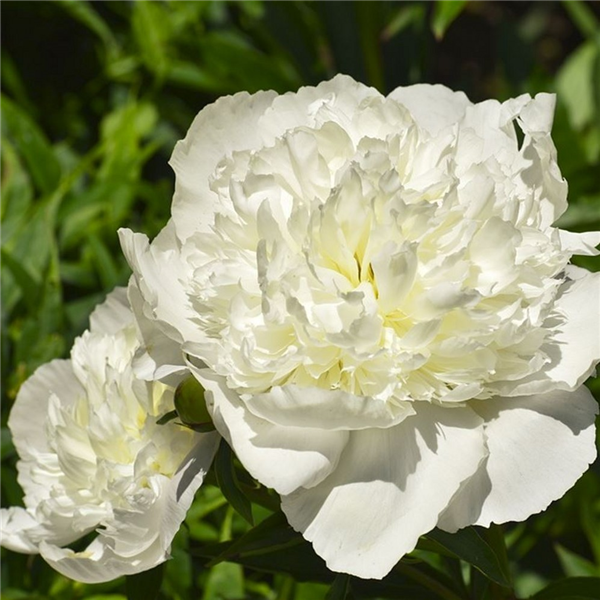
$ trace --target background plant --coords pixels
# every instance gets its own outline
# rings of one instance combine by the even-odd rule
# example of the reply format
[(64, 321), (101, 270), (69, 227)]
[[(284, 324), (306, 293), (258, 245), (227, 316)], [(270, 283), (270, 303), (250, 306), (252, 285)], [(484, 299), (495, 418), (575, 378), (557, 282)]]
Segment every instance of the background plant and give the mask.
[[(221, 94), (270, 88), (283, 92), (345, 72), (385, 93), (400, 85), (435, 81), (466, 92), (474, 102), (490, 97), (502, 100), (524, 92), (557, 91), (558, 103), (553, 134), (562, 171), (570, 184), (569, 208), (559, 225), (578, 232), (600, 228), (600, 6), (591, 2), (264, 2), (249, 0), (237, 2), (96, 2), (60, 1), (3, 3), (2, 52), (2, 505), (20, 504), (21, 492), (15, 476), (15, 455), (5, 423), (19, 386), (41, 363), (67, 354), (73, 340), (86, 326), (90, 310), (114, 285), (125, 285), (130, 274), (119, 249), (116, 230), (123, 225), (154, 236), (167, 221), (174, 181), (166, 160), (198, 111)], [(148, 598), (160, 588), (160, 597), (175, 600), (257, 598), (300, 600), (326, 598), (527, 598), (600, 598), (600, 553), (600, 469), (597, 463), (562, 500), (528, 522), (488, 531), (471, 528), (453, 536), (435, 531), (380, 584), (333, 575), (277, 512), (277, 498), (252, 483), (223, 444), (208, 484), (203, 487), (173, 547), (174, 559), (157, 571), (99, 586), (76, 584), (54, 573), (41, 559), (2, 551), (2, 598), (96, 599)], [(598, 269), (593, 259), (579, 259), (587, 269)], [(598, 396), (600, 383), (588, 382)]]

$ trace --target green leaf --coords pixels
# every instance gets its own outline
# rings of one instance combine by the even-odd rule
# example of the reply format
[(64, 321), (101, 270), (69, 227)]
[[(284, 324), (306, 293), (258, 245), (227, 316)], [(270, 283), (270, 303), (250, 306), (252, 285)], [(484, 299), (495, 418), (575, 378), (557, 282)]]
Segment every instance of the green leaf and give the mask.
[(23, 225), (23, 221), (27, 219), (27, 213), (33, 198), (33, 189), (29, 175), (24, 168), (15, 148), (6, 137), (2, 136), (1, 144), (2, 150), (2, 167), (0, 217), (2, 224), (2, 242), (4, 246), (15, 231)]
[(21, 296), (31, 312), (35, 312), (39, 304), (39, 296), (41, 284), (37, 276), (32, 273), (28, 267), (17, 260), (7, 251), (3, 249), (0, 252), (3, 265), (10, 271), (21, 291)]
[(147, 571), (126, 577), (126, 592), (128, 600), (153, 600), (159, 597), (160, 590), (164, 573), (164, 564), (161, 564)]
[[(210, 560), (209, 566), (223, 561), (234, 562), (255, 570), (269, 573), (290, 575), (297, 581), (307, 581), (329, 584), (333, 583), (334, 574), (327, 568), (323, 559), (316, 555), (311, 545), (298, 533), (291, 528), (282, 513), (278, 512), (267, 518), (237, 540), (192, 549), (190, 553)], [(380, 581), (371, 581), (352, 578), (352, 592), (358, 597), (372, 598), (377, 597), (400, 598), (404, 600), (438, 600), (442, 598), (460, 600), (460, 596), (447, 576), (426, 565), (420, 565), (418, 569), (401, 563), (386, 577)]]
[(471, 526), (452, 534), (436, 529), (425, 536), (426, 540), (434, 544), (428, 545), (420, 541), (419, 548), (443, 553), (462, 560), (470, 564), (496, 583), (503, 586), (510, 586), (510, 575), (502, 565), (502, 561), (485, 539)]
[(580, 197), (578, 202), (570, 204), (566, 212), (560, 217), (555, 226), (564, 229), (584, 230), (591, 229), (594, 224), (600, 224), (600, 193), (593, 195)]
[(118, 44), (110, 28), (105, 22), (87, 1), (82, 1), (74, 2), (70, 0), (56, 0), (56, 3), (67, 12), (75, 19), (79, 21), (96, 34), (103, 42), (107, 52), (109, 59), (114, 59), (118, 53)]
[(417, 23), (422, 20), (425, 14), (425, 7), (420, 4), (411, 4), (411, 5), (400, 7), (383, 30), (381, 34), (382, 41), (389, 41), (399, 33), (414, 23)]
[(133, 7), (133, 13), (132, 22), (134, 35), (141, 52), (142, 58), (147, 67), (160, 78), (164, 77), (168, 69), (168, 58), (166, 52), (166, 43), (170, 35), (169, 28), (170, 21), (166, 12), (162, 5), (157, 2), (134, 2)]
[(289, 526), (283, 513), (279, 512), (267, 518), (253, 528), (239, 539), (212, 547), (200, 549), (198, 555), (206, 557), (213, 558), (212, 563), (217, 563), (223, 561), (230, 561), (237, 562), (240, 558), (281, 552), (285, 548), (292, 547), (303, 543), (303, 538)]
[(2, 121), (2, 128), (13, 142), (26, 163), (36, 185), (43, 194), (49, 194), (56, 188), (61, 176), (61, 168), (51, 146), (43, 133), (29, 116), (15, 104), (3, 95), (1, 99)]
[(224, 89), (223, 80), (206, 69), (194, 63), (187, 61), (175, 61), (171, 64), (166, 76), (167, 80), (172, 83), (185, 87), (216, 93), (220, 93)]
[(599, 51), (598, 45), (590, 40), (580, 46), (577, 50), (570, 55), (556, 76), (556, 86), (559, 102), (563, 102), (566, 107), (570, 123), (576, 130), (580, 131), (594, 122), (596, 116), (595, 95), (595, 88), (598, 83), (594, 75), (595, 66)]
[(345, 600), (348, 596), (350, 592), (350, 576), (346, 574), (338, 574), (335, 579), (326, 597), (326, 600)]
[[(8, 92), (15, 101), (30, 114), (36, 114), (36, 109), (29, 100), (25, 86), (23, 82), (22, 77), (16, 65), (5, 48), (0, 55), (0, 69), (2, 89)], [(4, 147), (1, 149), (4, 151)]]
[(237, 564), (223, 562), (217, 565), (211, 570), (204, 588), (204, 592), (202, 600), (239, 600), (244, 598), (244, 580), (242, 567)]
[(600, 40), (600, 23), (592, 9), (584, 2), (580, 0), (563, 0), (562, 4), (564, 8), (570, 16), (572, 20), (583, 36), (587, 37), (591, 39)]
[(214, 461), (214, 469), (218, 484), (223, 494), (233, 508), (249, 523), (253, 525), (252, 507), (250, 502), (241, 490), (239, 484), (235, 471), (233, 451), (225, 441), (222, 439)]
[(234, 91), (244, 89), (252, 93), (264, 89), (273, 89), (280, 92), (284, 92), (297, 87), (302, 81), (293, 67), (284, 57), (276, 55), (267, 55), (253, 47), (243, 36), (233, 30), (224, 32), (216, 31), (208, 33), (201, 38), (200, 45), (203, 61), (203, 67), (209, 72), (213, 78), (220, 78), (222, 82), (222, 89)]
[(600, 600), (600, 578), (596, 577), (571, 577), (552, 583), (532, 597), (534, 600)]
[(15, 449), (12, 440), (12, 436), (10, 430), (6, 427), (2, 427), (0, 430), (0, 455), (3, 459), (15, 453)]
[(97, 236), (92, 234), (88, 236), (88, 246), (91, 252), (101, 282), (104, 289), (112, 289), (121, 282), (121, 278), (119, 270), (111, 253), (106, 247), (102, 240)]
[(243, 0), (245, 1), (238, 3), (243, 12), (253, 19), (260, 19), (264, 16), (265, 10), (264, 3), (260, 0)]
[(557, 554), (564, 572), (567, 577), (600, 577), (600, 568), (587, 559), (567, 549), (559, 544), (555, 544), (554, 548)]
[(437, 0), (435, 3), (433, 13), (431, 27), (436, 39), (441, 40), (451, 24), (459, 15), (463, 10), (467, 4), (467, 0)]

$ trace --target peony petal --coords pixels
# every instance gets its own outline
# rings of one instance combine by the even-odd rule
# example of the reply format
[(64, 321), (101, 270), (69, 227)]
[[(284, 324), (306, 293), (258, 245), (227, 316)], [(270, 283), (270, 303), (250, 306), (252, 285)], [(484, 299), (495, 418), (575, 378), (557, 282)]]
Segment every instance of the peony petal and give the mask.
[(265, 138), (265, 146), (272, 145), (273, 141), (291, 129), (306, 126), (317, 129), (329, 121), (341, 126), (354, 142), (359, 142), (362, 132), (358, 131), (359, 126), (354, 121), (360, 106), (367, 99), (383, 99), (382, 95), (375, 89), (354, 80), (347, 75), (339, 74), (330, 80), (322, 82), (315, 87), (307, 86), (300, 88), (297, 93), (277, 96), (261, 118), (259, 124)]
[(287, 427), (274, 424), (253, 415), (246, 409), (238, 394), (227, 387), (223, 378), (206, 369), (199, 369), (192, 366), (192, 372), (205, 389), (205, 398), (217, 429), (230, 444), (238, 457), (250, 474), (262, 483), (282, 494), (288, 494), (300, 487), (312, 487), (321, 481), (335, 469), (349, 436), (348, 431), (328, 431), (303, 427)]
[(537, 188), (538, 200), (540, 204), (541, 222), (542, 226), (548, 226), (555, 222), (567, 209), (567, 196), (568, 186), (561, 173), (557, 163), (556, 149), (550, 136), (550, 132), (554, 116), (556, 98), (555, 94), (539, 93), (520, 111), (518, 122), (526, 136), (521, 152), (524, 159), (530, 163), (529, 167), (523, 170), (521, 174), (524, 184), (532, 188)]
[(328, 430), (355, 430), (371, 428), (386, 428), (396, 425), (415, 412), (408, 403), (398, 407), (391, 406), (386, 402), (363, 396), (358, 396), (339, 390), (330, 390), (314, 387), (302, 387), (295, 385), (287, 385), (273, 388), (267, 393), (253, 395), (243, 403), (255, 415), (272, 423), (289, 427), (304, 427)]
[(158, 380), (175, 387), (179, 384), (182, 378), (189, 374), (184, 359), (180, 343), (165, 334), (160, 327), (160, 322), (153, 321), (144, 314), (144, 301), (139, 288), (135, 284), (134, 278), (132, 278), (128, 290), (129, 299), (141, 337), (144, 341), (144, 345), (139, 348), (133, 362), (133, 369), (136, 377), (146, 381)]
[(552, 362), (544, 369), (547, 377), (559, 384), (566, 383), (569, 389), (574, 389), (582, 385), (587, 378), (594, 372), (595, 366), (600, 360), (600, 273), (593, 273), (570, 266), (567, 270), (567, 276), (574, 278), (573, 283), (556, 299), (556, 306), (565, 316), (565, 322), (559, 326), (559, 331), (552, 336), (559, 346), (559, 356), (551, 356)]
[(455, 92), (442, 85), (417, 84), (407, 87), (400, 87), (391, 92), (388, 97), (400, 102), (408, 109), (419, 125), (433, 135), (437, 135), (443, 129), (456, 123), (463, 118), (466, 108), (473, 105), (463, 92)]
[(564, 230), (558, 230), (562, 248), (574, 254), (580, 255), (597, 256), (600, 252), (596, 247), (600, 244), (600, 232), (591, 232), (577, 233)]
[(48, 413), (48, 404), (53, 394), (59, 394), (63, 405), (69, 405), (76, 401), (78, 397), (84, 393), (82, 386), (75, 376), (70, 361), (58, 359), (39, 367), (29, 379), (25, 381), (19, 390), (17, 398), (9, 416), (8, 425), (11, 431), (15, 447), (22, 460), (35, 460), (39, 453), (49, 452), (46, 432)]
[(177, 175), (172, 209), (172, 213), (179, 239), (184, 242), (193, 233), (207, 230), (213, 223), (215, 213), (219, 212), (219, 197), (211, 191), (209, 185), (211, 177), (221, 159), (235, 151), (253, 149), (260, 146), (263, 140), (261, 129), (258, 125), (258, 120), (272, 102), (276, 92), (268, 91), (251, 95), (245, 92), (221, 98), (201, 111), (194, 120), (184, 140), (177, 142), (169, 163)]
[(569, 279), (563, 286), (555, 303), (557, 309), (563, 316), (558, 324), (555, 316), (550, 318), (551, 323), (547, 325), (552, 337), (542, 348), (548, 358), (548, 362), (537, 372), (520, 380), (496, 383), (492, 387), (498, 396), (525, 396), (550, 392), (557, 389), (572, 390), (579, 388), (593, 373), (600, 358), (600, 273), (594, 273), (569, 265), (565, 271)]
[(197, 444), (186, 458), (175, 476), (171, 479), (158, 475), (154, 481), (156, 498), (147, 510), (115, 510), (115, 517), (84, 552), (77, 552), (44, 542), (40, 543), (39, 549), (42, 556), (54, 569), (66, 576), (85, 583), (99, 583), (150, 569), (168, 559), (171, 543), (185, 517), (187, 511), (211, 464), (219, 444), (220, 437), (214, 433), (201, 436)]
[(117, 287), (107, 296), (104, 302), (95, 308), (90, 317), (90, 330), (95, 333), (103, 333), (109, 335), (113, 335), (127, 326), (133, 323), (133, 317), (127, 297), (127, 288), (123, 287)]
[(438, 526), (450, 532), (472, 524), (488, 527), (492, 523), (524, 520), (532, 514), (543, 511), (553, 501), (563, 496), (587, 469), (596, 457), (594, 420), (599, 408), (589, 390), (583, 386), (574, 392), (556, 391), (536, 396), (512, 398), (500, 398), (470, 403), (484, 420), (489, 456), (476, 475), (464, 483), (440, 519)]
[[(191, 321), (195, 315), (182, 284), (188, 276), (186, 263), (180, 260), (172, 260), (173, 254), (180, 246), (175, 236), (173, 220), (169, 222), (150, 246), (146, 235), (134, 233), (127, 229), (119, 229), (119, 235), (123, 252), (134, 273), (129, 288), (130, 301), (140, 321), (150, 319), (163, 335), (180, 344), (183, 340), (196, 341), (203, 338), (198, 329)], [(153, 350), (152, 340), (143, 339), (151, 355)], [(130, 292), (133, 287), (137, 287), (137, 295)], [(147, 333), (152, 328), (143, 328), (142, 333)], [(183, 365), (183, 359), (179, 359), (179, 366)]]
[(0, 509), (0, 545), (12, 551), (29, 554), (38, 554), (39, 539), (47, 539), (50, 533), (44, 526), (40, 525), (30, 512), (21, 507), (10, 507)]
[(303, 489), (282, 498), (282, 507), (291, 525), (313, 544), (316, 552), (325, 559), (330, 569), (366, 578), (383, 578), (403, 555), (413, 549), (419, 537), (434, 527), (441, 512), (464, 480), (474, 473), (485, 454), (482, 421), (470, 408), (443, 409), (431, 405), (419, 404), (416, 415), (390, 429), (375, 429), (352, 432), (336, 471), (319, 485), (311, 489)]

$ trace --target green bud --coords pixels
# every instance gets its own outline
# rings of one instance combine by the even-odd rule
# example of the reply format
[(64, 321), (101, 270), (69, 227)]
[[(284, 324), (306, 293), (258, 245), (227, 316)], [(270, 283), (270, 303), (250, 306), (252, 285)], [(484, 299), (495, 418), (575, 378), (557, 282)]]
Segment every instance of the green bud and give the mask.
[(178, 385), (175, 393), (174, 402), (177, 413), (183, 424), (188, 426), (197, 431), (211, 431), (215, 429), (211, 418), (208, 412), (204, 398), (204, 390), (194, 377), (190, 377)]

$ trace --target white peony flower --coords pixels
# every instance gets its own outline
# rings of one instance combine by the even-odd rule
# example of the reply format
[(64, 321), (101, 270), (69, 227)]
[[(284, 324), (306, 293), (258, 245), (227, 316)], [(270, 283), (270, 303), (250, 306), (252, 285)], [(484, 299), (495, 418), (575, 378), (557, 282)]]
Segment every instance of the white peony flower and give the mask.
[[(131, 361), (139, 346), (135, 324), (123, 288), (115, 290), (91, 315), (91, 328), (75, 341), (70, 360), (56, 360), (39, 368), (21, 387), (9, 419), (9, 425), (20, 460), (17, 464), (19, 481), (25, 492), (25, 508), (13, 507), (1, 510), (2, 545), (17, 552), (40, 553), (53, 568), (72, 579), (92, 583), (104, 581), (149, 569), (168, 559), (170, 545), (213, 458), (219, 439), (218, 434), (198, 434), (173, 422), (159, 426), (156, 419), (173, 409), (174, 390), (159, 382), (149, 383), (135, 378)], [(76, 553), (66, 546), (95, 530), (98, 535), (85, 550)]]
[(270, 92), (222, 98), (201, 112), (171, 158), (177, 176), (171, 221), (151, 245), (144, 235), (121, 230), (122, 245), (134, 273), (129, 294), (149, 350), (141, 363), (148, 377), (170, 378), (188, 365), (205, 388), (215, 423), (253, 477), (282, 494), (282, 507), (293, 527), (302, 532), (333, 570), (379, 579), (435, 525), (452, 532), (467, 525), (525, 519), (565, 493), (595, 459), (594, 422), (597, 404), (583, 383), (600, 359), (600, 276), (569, 265), (572, 254), (594, 254), (600, 235), (567, 233), (551, 226), (566, 208), (567, 186), (559, 171), (550, 134), (555, 98), (547, 94), (473, 104), (464, 96), (441, 86), (419, 85), (395, 90), (387, 98), (343, 75), (283, 97)]

